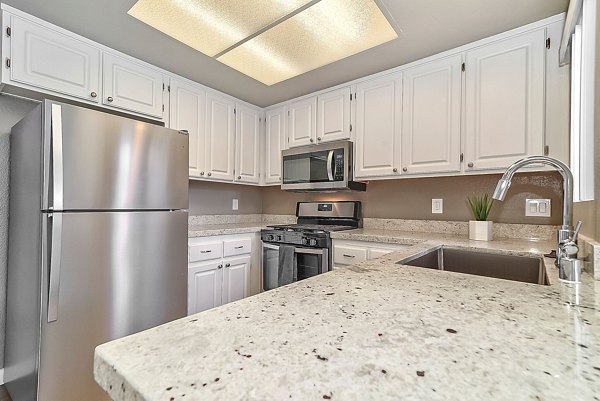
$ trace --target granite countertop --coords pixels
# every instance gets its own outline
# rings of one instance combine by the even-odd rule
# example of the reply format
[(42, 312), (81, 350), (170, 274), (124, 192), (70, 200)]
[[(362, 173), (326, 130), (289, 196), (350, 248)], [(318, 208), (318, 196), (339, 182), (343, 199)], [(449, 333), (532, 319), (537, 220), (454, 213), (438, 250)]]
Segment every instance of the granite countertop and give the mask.
[(397, 261), (442, 245), (511, 254), (543, 254), (553, 247), (552, 242), (515, 240), (484, 242), (470, 241), (462, 237), (398, 232), (395, 237), (413, 241), (413, 245), (377, 259), (340, 269), (191, 316), (99, 346), (95, 356), (95, 378), (115, 401), (238, 400), (399, 400), (504, 400), (527, 399), (560, 400), (599, 400), (600, 390), (600, 285), (585, 274), (583, 284), (569, 285), (557, 281), (557, 272), (550, 259), (545, 260), (552, 285), (545, 286), (397, 265)]
[(252, 223), (230, 223), (218, 224), (196, 225), (189, 225), (188, 230), (188, 238), (223, 235), (238, 234), (260, 232), (260, 230), (266, 228), (267, 224), (260, 222), (256, 222)]

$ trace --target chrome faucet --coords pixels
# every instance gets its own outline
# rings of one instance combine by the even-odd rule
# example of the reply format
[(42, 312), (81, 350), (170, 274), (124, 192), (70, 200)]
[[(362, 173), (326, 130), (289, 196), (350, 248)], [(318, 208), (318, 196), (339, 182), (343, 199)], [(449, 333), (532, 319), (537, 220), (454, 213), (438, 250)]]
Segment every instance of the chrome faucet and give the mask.
[(499, 181), (493, 195), (493, 199), (503, 201), (510, 186), (513, 176), (517, 170), (527, 165), (534, 164), (543, 164), (552, 166), (560, 173), (563, 179), (563, 196), (562, 225), (557, 233), (557, 255), (556, 264), (561, 271), (561, 275), (563, 275), (566, 260), (576, 259), (578, 250), (576, 243), (577, 235), (582, 222), (578, 222), (577, 229), (573, 231), (572, 221), (573, 217), (573, 176), (568, 166), (556, 159), (545, 156), (531, 156), (520, 160), (514, 163), (508, 168)]

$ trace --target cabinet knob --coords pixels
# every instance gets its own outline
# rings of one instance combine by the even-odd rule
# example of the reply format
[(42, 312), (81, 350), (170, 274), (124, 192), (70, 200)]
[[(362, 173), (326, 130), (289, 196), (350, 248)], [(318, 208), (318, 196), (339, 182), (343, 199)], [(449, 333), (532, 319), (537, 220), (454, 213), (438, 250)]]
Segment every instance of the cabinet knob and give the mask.
[(199, 175), (204, 176), (205, 172), (203, 171), (199, 173), (201, 174)]
[(407, 166), (406, 168), (405, 166), (402, 170), (403, 172), (407, 172), (408, 170)]
[(95, 92), (91, 92), (90, 96), (93, 98), (96, 98), (97, 97), (97, 93)]
[(467, 166), (470, 168), (473, 168), (474, 167), (474, 163), (473, 162), (469, 162)]
[(114, 98), (109, 96), (107, 99), (108, 102), (113, 102), (114, 99), (112, 99)]
[(219, 266), (218, 264), (218, 269), (222, 269), (223, 267), (223, 266), (221, 263)]
[(321, 141), (321, 137), (317, 137), (317, 140), (320, 141)]
[(238, 180), (242, 180), (240, 179), (243, 177), (239, 176), (237, 178)]
[(226, 267), (227, 267), (227, 268), (231, 266), (230, 263), (228, 263), (224, 266)]
[(312, 138), (310, 138), (310, 142), (313, 143), (314, 141), (314, 139)]
[(398, 170), (397, 168), (393, 168), (393, 172), (395, 173), (399, 171)]
[(209, 172), (208, 171), (207, 176), (211, 176), (212, 174), (213, 173)]

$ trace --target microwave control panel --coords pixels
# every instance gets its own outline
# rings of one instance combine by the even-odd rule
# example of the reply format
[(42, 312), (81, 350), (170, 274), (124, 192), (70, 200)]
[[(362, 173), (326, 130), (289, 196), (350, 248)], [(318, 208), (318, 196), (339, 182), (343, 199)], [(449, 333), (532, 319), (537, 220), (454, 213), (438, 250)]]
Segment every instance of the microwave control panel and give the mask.
[(334, 151), (334, 181), (344, 181), (344, 153), (343, 149), (339, 149)]

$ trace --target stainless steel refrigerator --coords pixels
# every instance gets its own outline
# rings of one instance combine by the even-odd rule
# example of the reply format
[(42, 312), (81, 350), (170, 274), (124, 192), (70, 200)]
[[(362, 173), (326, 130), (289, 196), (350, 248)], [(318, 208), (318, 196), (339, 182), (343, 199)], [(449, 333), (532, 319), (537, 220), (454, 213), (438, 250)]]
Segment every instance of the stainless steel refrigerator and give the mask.
[(46, 101), (13, 127), (11, 134), (11, 185), (9, 213), (9, 246), (5, 359), (5, 382), (13, 401), (93, 401), (109, 399), (95, 382), (93, 376), (93, 356), (96, 345), (185, 316), (187, 294), (188, 138), (186, 133), (130, 119), (51, 101)]

